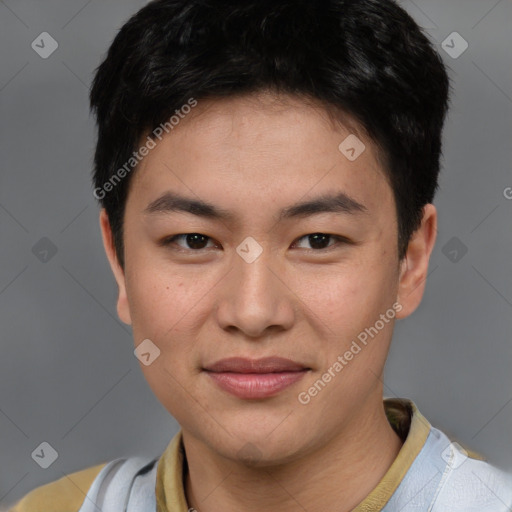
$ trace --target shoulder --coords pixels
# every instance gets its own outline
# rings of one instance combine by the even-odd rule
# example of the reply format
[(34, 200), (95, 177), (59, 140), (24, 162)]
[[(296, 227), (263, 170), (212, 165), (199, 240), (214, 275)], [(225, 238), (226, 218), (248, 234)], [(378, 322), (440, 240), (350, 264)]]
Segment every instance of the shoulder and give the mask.
[(130, 510), (156, 510), (156, 504), (155, 485), (159, 458), (136, 457), (120, 458), (67, 475), (60, 479), (35, 489), (29, 493), (11, 508), (7, 512), (96, 512), (100, 510), (104, 512), (118, 512), (120, 504), (130, 505)]
[(445, 465), (437, 467), (441, 476), (433, 504), (432, 512), (441, 512), (445, 510), (471, 512), (510, 512), (512, 505), (512, 474), (492, 465), (456, 442), (452, 442), (445, 436), (441, 434), (441, 438), (445, 439), (444, 449), (440, 454)]
[(512, 474), (496, 467), (483, 460), (479, 460), (473, 457), (456, 445), (452, 446), (452, 453), (451, 460), (447, 465), (439, 489), (439, 493), (435, 502), (437, 507), (432, 510), (440, 510), (449, 505), (457, 510), (481, 512), (507, 512), (511, 510), (512, 504)]
[[(403, 477), (401, 483), (384, 509), (387, 512), (397, 511), (408, 512), (424, 510), (431, 512), (512, 512), (512, 474), (492, 465), (477, 454), (465, 448), (438, 429), (432, 426), (423, 418), (420, 423), (428, 427), (428, 436), (420, 451)], [(416, 426), (418, 423), (420, 416), (416, 416)]]
[(40, 512), (44, 511), (61, 512), (78, 512), (83, 502), (88, 491), (94, 480), (107, 463), (103, 463), (67, 475), (57, 480), (41, 486), (34, 489), (27, 494), (12, 507), (9, 510), (9, 512)]

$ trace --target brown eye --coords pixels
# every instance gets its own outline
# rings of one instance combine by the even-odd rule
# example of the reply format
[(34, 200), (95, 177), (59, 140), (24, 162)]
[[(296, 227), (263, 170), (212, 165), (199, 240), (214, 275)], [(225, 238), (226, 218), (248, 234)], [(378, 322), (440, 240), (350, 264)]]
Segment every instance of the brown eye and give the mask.
[[(199, 233), (188, 233), (184, 234), (175, 235), (169, 238), (164, 239), (162, 245), (166, 246), (174, 244), (178, 245), (181, 249), (197, 251), (207, 248), (207, 244), (210, 239), (211, 238), (207, 236)], [(185, 245), (178, 243), (178, 241), (182, 241)]]
[[(315, 250), (319, 251), (327, 249), (333, 246), (347, 241), (343, 237), (324, 233), (313, 233), (304, 236), (299, 239), (299, 241), (304, 240), (309, 243), (310, 247), (301, 247), (303, 248)], [(332, 241), (334, 243), (328, 243)]]

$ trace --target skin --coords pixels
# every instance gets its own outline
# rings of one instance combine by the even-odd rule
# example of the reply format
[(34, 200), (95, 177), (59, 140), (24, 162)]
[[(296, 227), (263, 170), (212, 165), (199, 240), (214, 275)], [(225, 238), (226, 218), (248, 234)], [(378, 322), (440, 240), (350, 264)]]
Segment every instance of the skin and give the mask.
[[(141, 161), (130, 186), (124, 220), (125, 270), (118, 265), (107, 215), (101, 210), (100, 223), (105, 249), (119, 288), (117, 311), (123, 322), (132, 325), (136, 345), (148, 337), (160, 348), (160, 356), (142, 370), (155, 395), (181, 425), (189, 470), (184, 482), (188, 503), (200, 512), (328, 510), (350, 511), (379, 483), (403, 445), (388, 423), (383, 406), (383, 371), (395, 321), (390, 321), (307, 406), (298, 402), (298, 393), (308, 390), (364, 330), (397, 302), (403, 307), (395, 318), (405, 318), (417, 308), (423, 295), (429, 259), (435, 240), (437, 216), (433, 204), (425, 205), (421, 227), (413, 234), (404, 261), (397, 260), (397, 223), (393, 193), (378, 161), (374, 143), (358, 132), (367, 149), (354, 161), (349, 161), (337, 147), (354, 130), (330, 120), (323, 107), (296, 97), (259, 93), (248, 96), (202, 101)], [(300, 381), (271, 398), (244, 401), (220, 389), (201, 368), (221, 359), (234, 356), (257, 358), (275, 355), (292, 359), (312, 369)], [(187, 213), (144, 214), (145, 206), (169, 190), (234, 212), (231, 221), (206, 219)], [(361, 213), (328, 212), (276, 222), (281, 208), (334, 191), (344, 192), (367, 208)], [(249, 264), (236, 253), (237, 246), (249, 235), (264, 249), (259, 258)], [(183, 238), (166, 247), (157, 243), (164, 238), (185, 233), (205, 234), (204, 249), (192, 249)], [(326, 238), (326, 249), (313, 248), (307, 234), (326, 233), (347, 238), (345, 243)], [(247, 457), (249, 445), (257, 456)]]

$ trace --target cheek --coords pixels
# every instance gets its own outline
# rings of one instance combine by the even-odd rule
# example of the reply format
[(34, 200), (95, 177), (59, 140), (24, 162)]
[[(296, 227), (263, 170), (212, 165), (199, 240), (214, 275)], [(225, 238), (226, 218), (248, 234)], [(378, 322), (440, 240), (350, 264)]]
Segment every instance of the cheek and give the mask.
[[(393, 280), (393, 274), (385, 263), (368, 265), (360, 263), (341, 268), (331, 269), (326, 273), (305, 274), (297, 284), (297, 295), (304, 306), (304, 314), (308, 316), (319, 338), (328, 341), (324, 348), (329, 352), (324, 363), (333, 362), (339, 354), (343, 354), (360, 335), (364, 338), (365, 329), (370, 329), (379, 319), (381, 314), (385, 314), (396, 300), (396, 284)], [(373, 338), (367, 337), (372, 340), (370, 350), (365, 350), (365, 357), (358, 356), (358, 360), (363, 361), (367, 357), (380, 359), (385, 352), (388, 343), (373, 343)], [(375, 339), (386, 340), (390, 337), (392, 324), (386, 323)], [(380, 348), (375, 352), (376, 347)]]
[(150, 250), (141, 249), (133, 251), (130, 263), (127, 267), (127, 293), (134, 326), (152, 325), (157, 331), (159, 327), (173, 323), (191, 307), (189, 304), (194, 301), (194, 295), (200, 293), (201, 280), (193, 283), (181, 276), (170, 265), (165, 263), (164, 258), (158, 258), (150, 254)]
[(312, 271), (309, 275), (307, 272), (303, 273), (301, 279), (296, 282), (297, 295), (301, 301), (313, 311), (319, 318), (328, 319), (337, 323), (341, 322), (345, 323), (349, 317), (353, 319), (364, 318), (367, 312), (370, 319), (373, 312), (381, 306), (387, 307), (393, 293), (393, 281), (386, 268), (375, 265), (361, 265), (357, 264), (337, 269), (332, 268), (322, 272)]
[(207, 276), (185, 276), (176, 271), (147, 265), (138, 272), (133, 274), (127, 285), (127, 291), (129, 298), (133, 333), (136, 344), (149, 337), (159, 347), (161, 354), (157, 362), (173, 373), (181, 373), (184, 361), (193, 361), (200, 329), (206, 320), (212, 307), (208, 291), (212, 289), (218, 279), (211, 279)]
[(134, 338), (136, 343), (146, 338), (154, 340), (160, 347), (164, 338), (169, 336), (169, 332), (183, 315), (188, 303), (183, 294), (183, 282), (176, 279), (172, 279), (148, 264), (139, 266), (137, 271), (130, 273), (127, 282), (127, 294), (129, 302)]

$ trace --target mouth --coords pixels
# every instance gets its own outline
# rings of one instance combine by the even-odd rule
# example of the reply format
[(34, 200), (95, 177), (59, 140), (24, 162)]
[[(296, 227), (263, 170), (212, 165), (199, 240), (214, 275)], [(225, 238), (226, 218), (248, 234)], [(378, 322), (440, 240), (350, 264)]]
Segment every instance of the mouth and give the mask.
[(272, 397), (302, 379), (311, 368), (285, 358), (274, 357), (259, 359), (232, 358), (220, 360), (211, 365), (206, 366), (203, 370), (215, 383), (219, 388), (242, 399), (259, 399)]

